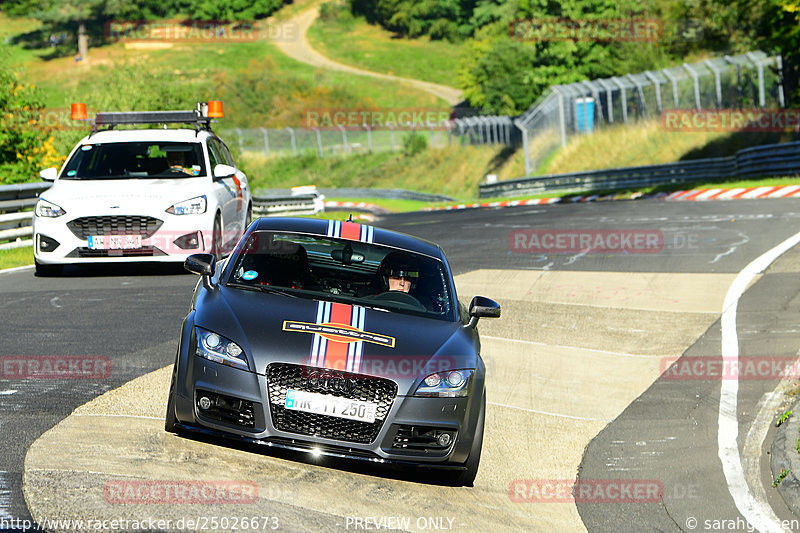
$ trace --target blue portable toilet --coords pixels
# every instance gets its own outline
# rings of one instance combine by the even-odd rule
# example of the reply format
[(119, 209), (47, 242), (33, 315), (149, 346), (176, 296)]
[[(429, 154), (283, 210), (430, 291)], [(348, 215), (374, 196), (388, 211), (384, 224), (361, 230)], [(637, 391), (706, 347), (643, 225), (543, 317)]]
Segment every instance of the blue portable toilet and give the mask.
[(595, 106), (594, 98), (590, 97), (586, 97), (582, 98), (576, 98), (575, 103), (576, 131), (586, 133), (591, 133), (593, 130)]

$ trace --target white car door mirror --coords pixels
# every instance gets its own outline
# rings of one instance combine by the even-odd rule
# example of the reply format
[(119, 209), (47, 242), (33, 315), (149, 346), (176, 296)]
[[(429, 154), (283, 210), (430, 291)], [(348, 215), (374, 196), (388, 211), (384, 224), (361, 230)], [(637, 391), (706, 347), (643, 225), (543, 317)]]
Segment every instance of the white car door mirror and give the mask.
[(215, 178), (224, 178), (232, 176), (236, 173), (236, 169), (231, 166), (223, 164), (219, 164), (214, 167), (213, 171)]
[(54, 167), (50, 167), (40, 171), (39, 174), (42, 180), (47, 181), (55, 181), (58, 175), (58, 169)]

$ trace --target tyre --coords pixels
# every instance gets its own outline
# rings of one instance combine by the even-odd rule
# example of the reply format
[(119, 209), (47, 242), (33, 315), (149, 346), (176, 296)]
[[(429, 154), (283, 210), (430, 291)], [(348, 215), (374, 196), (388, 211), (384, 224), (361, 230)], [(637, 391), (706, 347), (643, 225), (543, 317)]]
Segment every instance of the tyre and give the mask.
[(35, 275), (39, 277), (46, 277), (57, 276), (63, 273), (63, 265), (57, 265), (43, 264), (35, 261)]
[(213, 231), (212, 236), (212, 246), (211, 253), (215, 257), (217, 261), (222, 260), (224, 256), (223, 252), (222, 239), (221, 219), (220, 219), (219, 215), (215, 218)]
[(165, 431), (171, 433), (178, 433), (177, 422), (175, 414), (175, 376), (173, 371), (169, 392), (167, 408), (165, 418)]
[(477, 474), (480, 461), (484, 429), (486, 401), (486, 396), (484, 391), (472, 446), (470, 454), (465, 464), (466, 470), (459, 472), (455, 480), (459, 485), (468, 486), (473, 486), (475, 478)]

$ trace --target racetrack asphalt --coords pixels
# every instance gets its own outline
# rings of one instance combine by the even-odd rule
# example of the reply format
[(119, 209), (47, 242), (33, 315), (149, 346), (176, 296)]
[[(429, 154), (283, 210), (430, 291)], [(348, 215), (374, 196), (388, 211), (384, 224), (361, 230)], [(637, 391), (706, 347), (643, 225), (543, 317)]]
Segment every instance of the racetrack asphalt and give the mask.
[[(504, 307), (503, 319), (481, 322), (490, 403), (483, 460), (474, 488), (452, 488), (350, 468), (326, 468), (287, 455), (269, 456), (165, 434), (162, 425), (168, 371), (145, 374), (172, 362), (181, 315), (187, 310), (194, 279), (190, 276), (109, 275), (85, 276), (83, 272), (57, 279), (37, 279), (28, 271), (0, 275), (0, 289), (9, 296), (3, 308), (10, 328), (19, 327), (23, 334), (7, 354), (108, 354), (115, 369), (110, 378), (94, 383), (0, 381), (0, 390), (18, 390), (2, 400), (3, 443), (11, 452), (1, 468), (9, 472), (13, 516), (25, 516), (19, 483), (26, 449), (24, 496), (38, 520), (65, 515), (87, 518), (94, 514), (117, 518), (140, 512), (173, 517), (217, 513), (233, 516), (261, 510), (281, 517), (284, 530), (344, 530), (347, 517), (398, 516), (412, 518), (411, 530), (423, 530), (413, 522), (422, 517), (450, 518), (456, 530), (502, 529), (557, 530), (604, 530), (580, 504), (514, 501), (508, 490), (518, 480), (574, 480), (585, 448), (600, 431), (607, 432), (659, 376), (665, 356), (680, 356), (689, 346), (710, 343), (725, 291), (734, 274), (760, 251), (790, 235), (799, 224), (794, 201), (771, 200), (709, 205), (626, 202), (470, 211), (469, 215), (432, 213), (389, 216), (380, 224), (440, 242), (459, 276), (456, 283), (463, 301), (477, 293), (496, 298)], [(128, 506), (108, 504), (102, 493), (106, 482), (119, 479), (199, 479), (258, 480), (258, 504), (222, 507)], [(640, 229), (661, 231), (670, 244), (657, 253), (547, 255), (510, 253), (509, 232), (529, 228), (584, 229)], [(141, 373), (146, 376), (100, 398), (64, 419), (71, 409)], [(745, 409), (753, 409), (760, 396), (750, 393)], [(636, 524), (648, 523), (649, 511), (642, 511)], [(697, 455), (710, 469), (715, 467), (706, 455)], [(611, 507), (593, 504), (598, 516)], [(668, 408), (656, 426), (673, 413)], [(697, 439), (691, 432), (677, 438)], [(35, 439), (60, 419), (54, 429)]]

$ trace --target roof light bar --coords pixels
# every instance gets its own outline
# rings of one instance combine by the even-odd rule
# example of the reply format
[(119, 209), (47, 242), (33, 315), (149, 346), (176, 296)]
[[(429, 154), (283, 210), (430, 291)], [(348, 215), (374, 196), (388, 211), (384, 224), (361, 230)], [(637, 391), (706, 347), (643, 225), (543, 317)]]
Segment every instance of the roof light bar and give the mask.
[[(97, 112), (92, 127), (92, 133), (96, 132), (99, 127), (106, 127), (110, 129), (118, 125), (151, 124), (190, 124), (195, 126), (196, 131), (203, 129), (211, 130), (210, 124), (214, 119), (223, 117), (222, 105), (221, 101), (199, 102), (195, 110), (164, 111), (109, 112)], [(87, 120), (86, 104), (71, 104), (71, 119), (76, 120)]]

